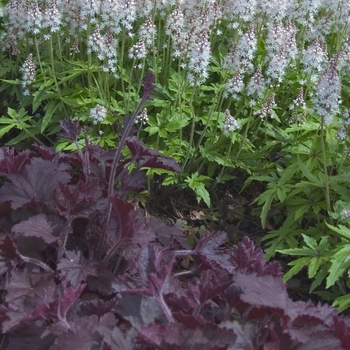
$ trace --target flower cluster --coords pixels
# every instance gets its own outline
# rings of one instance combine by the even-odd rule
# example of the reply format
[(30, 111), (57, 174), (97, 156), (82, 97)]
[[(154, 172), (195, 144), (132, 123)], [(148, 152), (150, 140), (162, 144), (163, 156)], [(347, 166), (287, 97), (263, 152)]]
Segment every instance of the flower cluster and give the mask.
[(228, 135), (236, 130), (239, 130), (241, 127), (238, 122), (230, 113), (228, 109), (226, 109), (225, 112), (225, 120), (224, 122), (222, 131), (225, 136), (229, 136)]
[(348, 109), (345, 109), (343, 112), (342, 116), (338, 121), (340, 125), (339, 125), (336, 136), (334, 137), (344, 143), (346, 142), (350, 129), (350, 114)]
[(331, 124), (335, 115), (339, 113), (340, 96), (341, 88), (340, 79), (337, 70), (337, 59), (333, 59), (325, 71), (319, 79), (316, 90), (316, 96), (314, 99), (314, 110), (317, 114), (323, 118), (325, 124)]
[(320, 41), (318, 37), (316, 37), (311, 45), (306, 48), (303, 52), (302, 61), (303, 66), (303, 71), (308, 74), (312, 72), (311, 79), (312, 81), (316, 81), (318, 78), (318, 74), (324, 69), (326, 64), (327, 64), (328, 58), (327, 52), (324, 46)]
[(90, 109), (90, 117), (92, 118), (93, 122), (93, 124), (96, 124), (104, 120), (107, 114), (107, 109), (104, 107), (98, 104), (94, 107), (95, 108)]
[(269, 98), (265, 104), (262, 109), (259, 110), (254, 112), (254, 114), (259, 116), (261, 119), (265, 119), (269, 116), (271, 116), (272, 119), (272, 113), (273, 107), (277, 106), (276, 105), (275, 100), (275, 94), (273, 93)]
[(237, 44), (233, 48), (229, 54), (224, 58), (222, 66), (224, 70), (225, 69), (233, 71), (239, 71), (243, 74), (252, 72), (254, 68), (252, 61), (254, 57), (257, 46), (257, 39), (254, 32), (254, 27), (251, 25), (246, 33), (242, 35)]
[(207, 31), (203, 31), (198, 42), (195, 47), (190, 53), (189, 63), (188, 64), (188, 70), (193, 73), (189, 73), (189, 80), (191, 85), (198, 84), (202, 83), (208, 76), (207, 68), (209, 64), (210, 58), (210, 44)]
[(117, 55), (117, 41), (114, 36), (111, 30), (108, 30), (105, 35), (101, 35), (99, 25), (96, 25), (95, 29), (93, 33), (88, 40), (88, 53), (93, 52), (97, 52), (97, 58), (105, 64), (101, 67), (103, 71), (113, 73), (117, 77), (116, 71)]
[(236, 100), (240, 98), (238, 94), (244, 89), (244, 83), (242, 79), (242, 77), (239, 71), (238, 71), (233, 78), (229, 79), (228, 83), (226, 84), (226, 88), (227, 92), (231, 95), (232, 98), (236, 99)]
[(148, 119), (147, 109), (145, 108), (144, 108), (140, 115), (137, 116), (135, 120), (136, 125), (137, 124), (139, 123), (145, 125), (147, 123)]
[[(290, 123), (296, 123), (299, 125), (303, 124), (305, 122), (306, 118), (306, 106), (303, 95), (305, 93), (304, 92), (303, 88), (300, 88), (300, 89), (296, 98), (297, 99), (294, 99), (292, 104), (290, 107), (291, 110), (293, 110), (292, 115), (290, 119)], [(298, 116), (297, 114), (300, 106), (301, 108), (302, 106), (303, 112), (301, 117), (298, 121)]]
[(20, 69), (20, 71), (22, 74), (22, 79), (23, 95), (26, 95), (25, 96), (30, 94), (29, 90), (31, 86), (35, 79), (36, 73), (36, 63), (33, 61), (32, 54), (29, 54), (29, 55), (23, 64)]
[[(256, 96), (261, 99), (262, 98), (263, 98), (266, 87), (266, 82), (262, 74), (262, 70), (260, 65), (259, 65), (256, 70), (254, 74), (251, 78), (247, 85), (247, 95), (250, 96)], [(255, 104), (255, 102), (252, 103)]]

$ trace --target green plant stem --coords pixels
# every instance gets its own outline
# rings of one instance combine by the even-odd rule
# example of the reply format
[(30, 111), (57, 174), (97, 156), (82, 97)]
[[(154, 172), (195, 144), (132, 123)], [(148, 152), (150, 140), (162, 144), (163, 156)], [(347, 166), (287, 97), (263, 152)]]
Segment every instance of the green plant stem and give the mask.
[(324, 123), (324, 119), (322, 116), (321, 121), (321, 131), (320, 129), (321, 137), (322, 155), (322, 159), (324, 171), (324, 185), (326, 200), (327, 207), (327, 211), (330, 212), (331, 210), (330, 190), (329, 189), (329, 181), (327, 167), (327, 160), (326, 153), (325, 140), (324, 127), (325, 127)]
[[(248, 121), (245, 127), (244, 135), (243, 136), (243, 140), (246, 140), (247, 138), (250, 125), (252, 118), (252, 110), (251, 108), (249, 113), (248, 120)], [(235, 160), (237, 160), (239, 157), (244, 145), (244, 141), (242, 142), (241, 142), (240, 146), (235, 156)]]
[(46, 82), (46, 76), (44, 72), (41, 59), (40, 54), (38, 42), (36, 36), (34, 36), (35, 44), (36, 49), (37, 57), (39, 64), (42, 76), (43, 76), (44, 82)]
[(39, 144), (42, 146), (45, 146), (43, 142), (42, 142), (33, 134), (28, 130), (25, 128), (23, 128), (24, 131)]
[(190, 103), (190, 107), (192, 112), (192, 120), (191, 125), (190, 138), (187, 153), (183, 168), (183, 170), (185, 169), (188, 162), (193, 144), (194, 135), (195, 127), (195, 115), (193, 107), (193, 100), (196, 90), (196, 88), (198, 77), (196, 76), (191, 96), (189, 103)]
[[(125, 89), (123, 72), (124, 66), (124, 59), (125, 43), (125, 39), (126, 35), (125, 31), (125, 27), (123, 27), (122, 33), (121, 35), (122, 39), (120, 51), (119, 55), (120, 69), (121, 91), (122, 89), (123, 96), (125, 96)], [(116, 91), (116, 86), (115, 89)], [(130, 78), (131, 80), (131, 77)]]
[(216, 178), (213, 185), (212, 186), (211, 190), (215, 189), (218, 183), (220, 183), (221, 178), (226, 168), (226, 164), (227, 164), (231, 153), (233, 142), (233, 138), (234, 134), (232, 133), (231, 132), (231, 137), (230, 142), (229, 149), (228, 149), (225, 163), (221, 168), (219, 175)]

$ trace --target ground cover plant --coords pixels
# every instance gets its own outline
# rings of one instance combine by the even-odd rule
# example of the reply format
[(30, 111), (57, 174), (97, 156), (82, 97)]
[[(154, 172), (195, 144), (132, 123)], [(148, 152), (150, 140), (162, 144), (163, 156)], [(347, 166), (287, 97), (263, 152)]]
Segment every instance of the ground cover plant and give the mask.
[[(266, 258), (273, 258), (277, 252), (291, 257), (290, 268), (284, 277), (285, 281), (303, 269), (307, 270), (312, 292), (316, 292), (341, 310), (347, 310), (350, 305), (348, 274), (350, 265), (349, 248), (349, 107), (349, 7), (347, 1), (294, 0), (264, 1), (176, 1), (127, 0), (119, 1), (31, 1), (13, 0), (3, 2), (1, 25), (2, 50), (0, 71), (2, 103), (0, 107), (0, 135), (6, 144), (18, 150), (31, 147), (33, 140), (41, 147), (52, 146), (58, 151), (86, 152), (86, 140), (112, 153), (116, 143), (123, 144), (121, 128), (131, 127), (126, 116), (132, 114), (137, 123), (137, 135), (144, 144), (176, 160), (182, 171), (174, 172), (164, 168), (147, 166), (147, 193), (152, 197), (155, 187), (168, 186), (168, 196), (190, 188), (199, 204), (210, 208), (216, 217), (221, 214), (212, 203), (219, 184), (234, 186), (234, 195), (258, 183), (259, 191), (251, 201), (249, 209), (261, 219), (261, 226), (269, 231), (263, 238)], [(142, 82), (146, 71), (152, 72), (156, 83), (154, 98), (139, 105), (143, 92)], [(60, 122), (70, 116), (84, 128), (75, 138), (62, 136)], [(136, 147), (129, 139), (126, 149), (117, 151), (127, 157), (131, 153), (134, 158), (127, 171), (140, 167), (131, 148)], [(144, 175), (137, 171), (135, 180), (140, 186)], [(244, 212), (235, 217), (236, 222), (244, 220)], [(111, 183), (108, 192), (110, 197), (115, 184)], [(88, 163), (79, 164), (87, 171)], [(117, 180), (122, 182), (127, 170)], [(112, 168), (117, 169), (117, 160)]]
[(105, 151), (99, 145), (91, 145), (87, 138), (84, 152), (78, 146), (79, 123), (71, 120), (61, 121), (62, 136), (77, 144), (78, 151), (70, 153), (56, 152), (51, 148), (35, 144), (32, 151), (25, 150), (15, 155), (14, 148), (0, 147), (0, 174), (7, 179), (0, 189), (0, 285), (2, 290), (0, 304), (1, 349), (49, 350), (128, 349), (318, 349), (350, 349), (350, 321), (329, 306), (290, 300), (283, 282), (281, 268), (278, 262), (266, 263), (262, 250), (246, 237), (234, 248), (226, 246), (227, 236), (225, 232), (205, 232), (192, 248), (186, 241), (184, 234), (177, 226), (170, 227), (154, 217), (147, 217), (129, 201), (144, 186), (146, 177), (144, 168), (162, 168), (171, 171), (181, 171), (180, 167), (174, 160), (148, 148), (131, 133), (136, 113), (125, 123), (121, 138), (131, 153), (121, 156), (122, 143), (115, 149)]

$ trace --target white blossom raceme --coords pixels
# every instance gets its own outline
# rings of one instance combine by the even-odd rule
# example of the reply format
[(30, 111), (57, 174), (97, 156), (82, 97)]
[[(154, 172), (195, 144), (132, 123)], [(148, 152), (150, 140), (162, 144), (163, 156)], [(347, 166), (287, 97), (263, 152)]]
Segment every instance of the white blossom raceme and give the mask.
[(316, 96), (314, 99), (314, 110), (317, 114), (323, 118), (326, 124), (331, 124), (333, 121), (335, 115), (339, 114), (340, 97), (341, 87), (340, 79), (337, 72), (337, 63), (333, 62), (326, 70), (321, 76), (318, 82), (316, 90)]
[(90, 109), (90, 117), (92, 118), (93, 122), (93, 124), (98, 124), (96, 123), (100, 122), (106, 117), (107, 113), (107, 109), (104, 107), (98, 104), (94, 107), (95, 108)]
[(223, 126), (222, 131), (225, 136), (227, 136), (231, 133), (236, 130), (239, 130), (241, 127), (238, 122), (230, 113), (228, 109), (226, 109), (225, 114), (225, 120)]
[(32, 83), (34, 82), (36, 73), (36, 64), (33, 60), (32, 58), (32, 54), (29, 54), (29, 55), (19, 70), (22, 74), (22, 86), (24, 89), (23, 94), (25, 95), (29, 95), (29, 89)]

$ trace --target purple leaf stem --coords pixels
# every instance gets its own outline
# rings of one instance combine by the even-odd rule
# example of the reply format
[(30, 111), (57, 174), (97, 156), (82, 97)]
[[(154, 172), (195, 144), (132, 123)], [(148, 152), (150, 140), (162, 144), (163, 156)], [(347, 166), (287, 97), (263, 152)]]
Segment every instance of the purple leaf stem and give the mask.
[[(113, 160), (111, 171), (109, 179), (108, 190), (108, 199), (112, 196), (115, 183), (115, 178), (117, 166), (120, 160), (121, 154), (126, 140), (130, 133), (136, 119), (143, 105), (149, 98), (154, 89), (154, 75), (149, 71), (146, 75), (145, 87), (143, 96), (136, 109), (128, 122), (125, 126), (124, 130)], [(112, 210), (112, 206), (110, 201), (108, 201), (107, 216), (102, 233), (98, 249), (98, 258), (101, 258), (103, 248), (105, 241), (107, 227), (110, 220)]]

